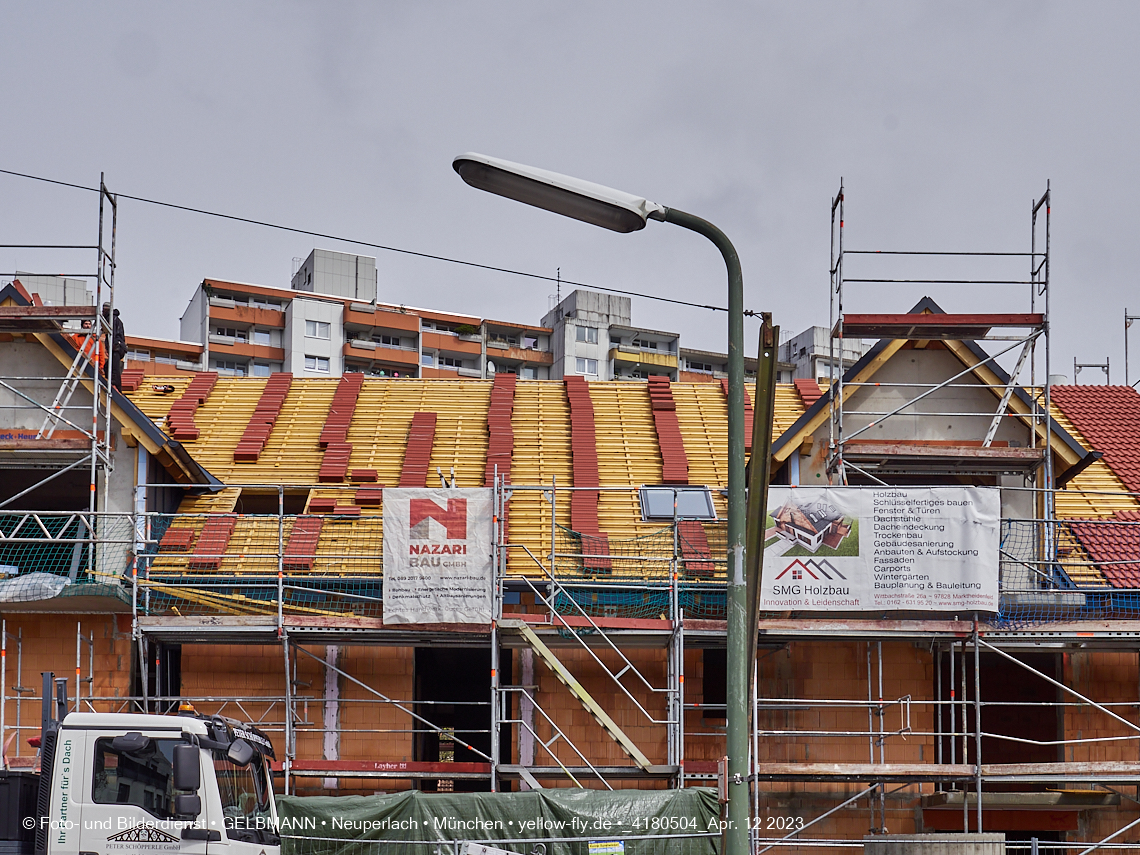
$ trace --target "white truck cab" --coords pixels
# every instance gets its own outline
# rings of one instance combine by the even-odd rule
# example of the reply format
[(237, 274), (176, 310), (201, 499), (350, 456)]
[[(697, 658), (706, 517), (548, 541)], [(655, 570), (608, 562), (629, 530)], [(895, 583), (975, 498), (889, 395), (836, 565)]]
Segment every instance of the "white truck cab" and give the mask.
[(185, 855), (279, 855), (280, 845), (269, 761), (274, 757), (271, 741), (255, 727), (217, 716), (205, 717), (189, 711), (175, 715), (120, 713), (69, 713), (60, 721), (46, 716), (41, 742), (41, 771), (35, 815), (22, 821), (22, 829), (35, 829), (34, 855), (116, 855), (122, 853)]

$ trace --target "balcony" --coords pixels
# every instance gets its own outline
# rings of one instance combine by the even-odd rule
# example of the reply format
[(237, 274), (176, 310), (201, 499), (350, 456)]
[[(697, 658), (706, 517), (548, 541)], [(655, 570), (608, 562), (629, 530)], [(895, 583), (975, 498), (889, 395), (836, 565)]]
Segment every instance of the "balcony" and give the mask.
[(285, 328), (285, 312), (264, 308), (258, 308), (235, 304), (234, 301), (220, 298), (211, 298), (209, 316), (211, 320), (220, 323), (224, 322), (245, 325), (254, 325), (266, 327)]
[(422, 348), (441, 351), (447, 353), (454, 353), (472, 355), (481, 355), (481, 339), (465, 340), (456, 334), (426, 331), (422, 333)]
[(390, 363), (402, 366), (418, 366), (419, 358), (417, 349), (390, 346), (377, 343), (370, 340), (352, 340), (344, 344), (342, 352), (345, 357), (372, 362), (381, 362)]
[(648, 349), (635, 348), (627, 345), (621, 345), (609, 350), (609, 358), (617, 364), (641, 366), (650, 366), (662, 368), (674, 369), (678, 368), (678, 357), (674, 354)]
[(284, 352), (282, 348), (236, 341), (233, 337), (210, 334), (209, 339), (211, 352), (215, 355), (231, 355), (264, 360), (279, 363), (284, 361)]
[(344, 325), (371, 329), (380, 328), (403, 332), (418, 334), (420, 327), (420, 318), (414, 314), (378, 309), (371, 311), (364, 311), (365, 304), (352, 303), (347, 306), (344, 312)]
[(534, 365), (553, 365), (553, 352), (501, 344), (497, 345), (488, 341), (488, 356), (498, 362), (511, 363), (524, 363)]

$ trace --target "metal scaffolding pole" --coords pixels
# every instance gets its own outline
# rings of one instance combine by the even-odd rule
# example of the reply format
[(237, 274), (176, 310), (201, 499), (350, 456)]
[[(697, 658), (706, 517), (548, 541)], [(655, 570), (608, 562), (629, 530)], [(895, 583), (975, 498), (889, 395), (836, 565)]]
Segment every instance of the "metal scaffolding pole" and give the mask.
[(973, 640), (974, 652), (974, 683), (975, 741), (976, 788), (977, 804), (977, 833), (983, 833), (983, 817), (981, 736), (982, 732), (981, 717), (980, 678), (980, 650), (978, 642), (979, 636), (977, 614), (974, 618)]

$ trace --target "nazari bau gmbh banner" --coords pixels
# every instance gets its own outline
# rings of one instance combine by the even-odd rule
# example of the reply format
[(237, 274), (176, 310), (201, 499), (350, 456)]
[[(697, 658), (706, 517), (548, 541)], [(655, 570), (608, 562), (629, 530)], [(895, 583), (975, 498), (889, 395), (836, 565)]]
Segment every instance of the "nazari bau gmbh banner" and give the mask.
[(493, 563), (492, 558), (492, 492), (491, 488), (469, 489), (435, 489), (385, 488), (383, 508), (383, 616), (385, 624), (460, 623), (490, 624), (492, 618)]
[(991, 488), (770, 488), (765, 525), (761, 608), (768, 610), (828, 611), (894, 610), (975, 611), (997, 612), (999, 606), (998, 561), (1000, 510), (999, 490)]

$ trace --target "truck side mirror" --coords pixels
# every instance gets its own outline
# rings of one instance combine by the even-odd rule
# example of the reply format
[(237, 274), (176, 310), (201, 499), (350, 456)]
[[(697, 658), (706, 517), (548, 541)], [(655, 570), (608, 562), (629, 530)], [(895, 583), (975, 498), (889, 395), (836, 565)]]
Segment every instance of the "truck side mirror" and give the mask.
[(251, 762), (254, 756), (254, 749), (245, 739), (237, 738), (230, 746), (227, 752), (227, 758), (236, 765), (241, 766), (246, 766)]
[(114, 737), (111, 748), (117, 753), (121, 754), (125, 753), (136, 754), (140, 753), (150, 745), (151, 739), (138, 732), (131, 732)]
[[(201, 770), (198, 746), (189, 744), (179, 744), (173, 748), (173, 764), (174, 790), (197, 791), (201, 784)], [(196, 816), (201, 810), (200, 806), (194, 814)], [(182, 795), (175, 798), (182, 799)]]
[(202, 805), (200, 796), (196, 794), (183, 794), (175, 796), (174, 801), (174, 814), (181, 818), (196, 818), (202, 813)]

